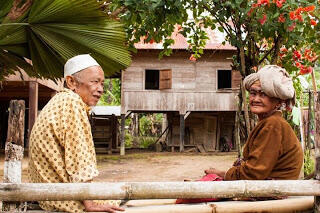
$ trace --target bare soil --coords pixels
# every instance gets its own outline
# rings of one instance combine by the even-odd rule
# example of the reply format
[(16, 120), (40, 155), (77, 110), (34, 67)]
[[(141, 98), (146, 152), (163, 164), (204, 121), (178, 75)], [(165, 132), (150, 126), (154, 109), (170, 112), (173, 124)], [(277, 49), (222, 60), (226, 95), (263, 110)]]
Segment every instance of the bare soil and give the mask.
[[(137, 151), (139, 152), (128, 153), (124, 156), (119, 157), (119, 154), (107, 155), (103, 155), (101, 154), (97, 155), (99, 175), (95, 180), (97, 182), (115, 182), (134, 181), (138, 182), (145, 181), (182, 181), (186, 179), (196, 180), (200, 178), (204, 175), (204, 170), (212, 167), (223, 170), (227, 170), (236, 158), (236, 153), (211, 153), (207, 154), (193, 153), (179, 153), (163, 152), (159, 153), (153, 152), (145, 152)], [(27, 156), (23, 161), (22, 168), (23, 166), (23, 171), (22, 182), (28, 182), (27, 175), (27, 169), (28, 161), (27, 163)], [(0, 156), (0, 177), (2, 180), (3, 174), (4, 157)]]

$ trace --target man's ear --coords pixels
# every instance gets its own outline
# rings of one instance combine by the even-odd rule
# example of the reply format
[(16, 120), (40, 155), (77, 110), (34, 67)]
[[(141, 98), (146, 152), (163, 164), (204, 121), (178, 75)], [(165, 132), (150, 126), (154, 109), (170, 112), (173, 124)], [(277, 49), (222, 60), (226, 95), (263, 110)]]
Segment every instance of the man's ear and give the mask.
[(78, 83), (75, 78), (74, 76), (66, 76), (65, 81), (67, 87), (73, 91), (76, 89)]

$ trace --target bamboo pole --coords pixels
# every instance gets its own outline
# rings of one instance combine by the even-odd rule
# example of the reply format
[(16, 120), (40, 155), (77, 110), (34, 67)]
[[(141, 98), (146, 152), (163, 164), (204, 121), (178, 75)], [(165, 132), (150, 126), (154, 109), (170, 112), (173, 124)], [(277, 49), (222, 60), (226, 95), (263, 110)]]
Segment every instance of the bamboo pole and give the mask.
[[(3, 182), (6, 183), (21, 183), (21, 175), (22, 171), (21, 162), (23, 158), (24, 135), (25, 107), (25, 103), (23, 100), (17, 101), (19, 100), (12, 100), (10, 102), (8, 123), (7, 140), (6, 138), (5, 153), (4, 171)], [(20, 203), (10, 202), (4, 202), (3, 205), (2, 210), (9, 211), (19, 211), (20, 207)]]
[(128, 182), (116, 183), (112, 182), (98, 183), (24, 183), (20, 184), (4, 183), (0, 183), (0, 200), (7, 201), (32, 201), (55, 200), (75, 200), (112, 199), (159, 199), (182, 198), (220, 198), (243, 197), (259, 197), (282, 196), (320, 196), (320, 186), (318, 180), (299, 180), (277, 181), (273, 180), (263, 181), (255, 181), (241, 180), (239, 181), (196, 182)]
[(210, 202), (209, 204), (203, 203), (196, 205), (191, 205), (189, 204), (185, 205), (181, 204), (177, 205), (158, 205), (140, 206), (125, 208), (124, 213), (169, 213), (167, 212), (182, 213), (226, 213), (226, 212), (230, 213), (249, 212), (253, 213), (260, 212), (278, 212), (276, 213), (283, 212), (310, 212), (313, 206), (313, 197), (289, 197), (291, 198), (280, 200), (256, 201), (257, 202), (248, 201), (250, 202), (238, 201), (230, 201)]

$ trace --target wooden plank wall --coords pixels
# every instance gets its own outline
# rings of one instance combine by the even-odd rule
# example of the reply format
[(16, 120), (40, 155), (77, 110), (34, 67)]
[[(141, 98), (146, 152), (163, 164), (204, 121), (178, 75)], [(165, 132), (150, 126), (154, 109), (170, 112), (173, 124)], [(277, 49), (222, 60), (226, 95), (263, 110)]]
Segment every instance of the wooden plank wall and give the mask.
[[(232, 111), (236, 109), (234, 98), (236, 91), (231, 90), (224, 92), (217, 92), (217, 84), (216, 73), (218, 69), (231, 70), (231, 57), (233, 53), (230, 51), (208, 51), (198, 62), (193, 62), (189, 60), (190, 54), (185, 51), (177, 51), (171, 56), (158, 60), (158, 51), (148, 50), (138, 52), (133, 58), (133, 62), (129, 68), (122, 73), (122, 92), (123, 96), (122, 109), (122, 114), (130, 110), (135, 111), (178, 111), (182, 112), (189, 111)], [(172, 69), (172, 88), (161, 90), (145, 90), (145, 69)], [(238, 82), (238, 74), (232, 73), (235, 80), (232, 85), (235, 89)]]
[[(191, 146), (202, 144), (206, 151), (214, 151), (219, 148), (218, 144), (220, 136), (226, 136), (233, 140), (234, 112), (192, 112), (185, 121), (185, 143), (186, 147)], [(169, 145), (172, 145), (178, 147), (180, 142), (179, 115), (178, 113), (168, 113), (168, 120), (172, 122), (172, 133)], [(220, 120), (220, 126), (222, 127), (218, 128), (218, 120)]]

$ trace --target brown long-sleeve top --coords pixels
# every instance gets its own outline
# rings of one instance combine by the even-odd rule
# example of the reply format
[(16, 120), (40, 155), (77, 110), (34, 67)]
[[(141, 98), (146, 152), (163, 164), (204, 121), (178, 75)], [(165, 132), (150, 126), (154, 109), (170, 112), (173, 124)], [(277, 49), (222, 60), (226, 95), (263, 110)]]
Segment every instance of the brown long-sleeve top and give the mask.
[(244, 161), (238, 166), (234, 166), (227, 171), (224, 180), (261, 180), (268, 179), (283, 180), (298, 179), (299, 174), (303, 163), (303, 152), (300, 144), (294, 132), (288, 122), (283, 118), (281, 112), (275, 112), (274, 114), (264, 119), (259, 121), (255, 128), (251, 132), (247, 141), (244, 147), (243, 153)]

